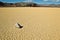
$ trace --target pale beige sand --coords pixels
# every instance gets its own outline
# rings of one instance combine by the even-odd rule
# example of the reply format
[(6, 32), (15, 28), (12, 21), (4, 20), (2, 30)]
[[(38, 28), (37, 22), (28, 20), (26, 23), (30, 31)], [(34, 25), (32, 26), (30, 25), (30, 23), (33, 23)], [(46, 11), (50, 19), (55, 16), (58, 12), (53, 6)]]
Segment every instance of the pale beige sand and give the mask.
[[(18, 8), (20, 7), (16, 8), (0, 8), (0, 40), (60, 40), (60, 8), (42, 8), (44, 7), (38, 8), (32, 8), (28, 7), (27, 9), (27, 7), (23, 8), (24, 7)], [(21, 25), (25, 26), (21, 29), (17, 28), (16, 29), (15, 25), (18, 21)]]

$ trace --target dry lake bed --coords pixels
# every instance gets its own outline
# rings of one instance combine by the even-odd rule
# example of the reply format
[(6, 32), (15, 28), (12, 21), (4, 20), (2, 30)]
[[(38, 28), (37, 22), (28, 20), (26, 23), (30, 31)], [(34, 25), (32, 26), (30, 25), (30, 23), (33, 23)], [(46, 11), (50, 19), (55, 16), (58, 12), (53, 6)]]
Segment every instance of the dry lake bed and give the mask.
[[(46, 8), (42, 7), (37, 7), (39, 8), (35, 7), (9, 7), (5, 8), (0, 8), (0, 40), (60, 40), (60, 8), (48, 8), (44, 7)], [(18, 23), (24, 27), (22, 28), (17, 28), (15, 24)]]

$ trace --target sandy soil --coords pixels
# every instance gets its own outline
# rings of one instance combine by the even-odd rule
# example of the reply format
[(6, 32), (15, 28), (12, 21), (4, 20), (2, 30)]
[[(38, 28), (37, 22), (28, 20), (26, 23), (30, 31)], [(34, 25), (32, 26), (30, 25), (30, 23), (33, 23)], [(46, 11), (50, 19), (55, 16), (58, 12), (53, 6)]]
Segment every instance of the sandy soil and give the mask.
[[(60, 8), (46, 8), (40, 7), (42, 8), (36, 8), (36, 7), (34, 8), (30, 7), (32, 8), (28, 7), (24, 7), (26, 8), (21, 7), (20, 9), (19, 7), (17, 8), (10, 7), (12, 8), (7, 7), (9, 8), (0, 8), (0, 40), (60, 40)], [(23, 28), (22, 29), (16, 28), (15, 24), (17, 23), (17, 22), (21, 24), (22, 26), (23, 24)]]

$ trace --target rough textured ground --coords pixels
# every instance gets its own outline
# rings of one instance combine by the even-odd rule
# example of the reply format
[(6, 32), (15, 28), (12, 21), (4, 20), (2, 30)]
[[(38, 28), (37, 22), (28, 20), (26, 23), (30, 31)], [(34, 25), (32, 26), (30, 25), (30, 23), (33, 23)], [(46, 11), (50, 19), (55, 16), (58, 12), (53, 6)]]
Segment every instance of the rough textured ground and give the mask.
[[(43, 7), (39, 8), (28, 8), (30, 7), (26, 8), (27, 7), (23, 8), (22, 7), (20, 8), (0, 8), (0, 40), (60, 40), (60, 8), (41, 8)], [(16, 28), (15, 24), (17, 23), (17, 22), (21, 24), (22, 26), (23, 24), (23, 28), (22, 29)]]

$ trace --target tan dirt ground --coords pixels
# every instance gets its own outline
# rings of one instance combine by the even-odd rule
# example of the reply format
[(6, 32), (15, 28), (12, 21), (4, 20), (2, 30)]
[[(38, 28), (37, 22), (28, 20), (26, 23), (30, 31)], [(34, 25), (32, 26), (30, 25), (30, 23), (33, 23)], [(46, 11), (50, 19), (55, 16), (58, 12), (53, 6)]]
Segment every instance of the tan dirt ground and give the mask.
[[(14, 8), (16, 7), (10, 7), (12, 8), (9, 7), (7, 8), (0, 8), (0, 40), (60, 40), (60, 8), (51, 8), (37, 7), (39, 8), (35, 7), (34, 8), (32, 7), (18, 7)], [(21, 29), (17, 28), (15, 25), (17, 22), (21, 24), (22, 26), (23, 24), (23, 28)]]

